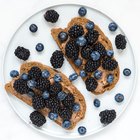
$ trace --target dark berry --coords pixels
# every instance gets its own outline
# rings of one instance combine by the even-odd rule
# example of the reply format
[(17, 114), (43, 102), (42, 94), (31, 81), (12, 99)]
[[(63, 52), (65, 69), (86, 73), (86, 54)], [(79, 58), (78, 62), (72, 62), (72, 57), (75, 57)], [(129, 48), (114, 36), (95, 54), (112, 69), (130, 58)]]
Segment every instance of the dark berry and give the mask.
[(78, 112), (80, 109), (80, 105), (78, 103), (74, 103), (73, 107), (73, 111), (76, 112)]
[(84, 126), (80, 126), (78, 129), (79, 134), (81, 135), (85, 135), (87, 130)]
[(62, 77), (58, 74), (55, 74), (53, 79), (54, 79), (55, 82), (59, 82), (62, 81)]
[(45, 78), (49, 78), (50, 74), (51, 73), (47, 70), (43, 70), (42, 73), (42, 77)]
[(110, 85), (114, 80), (114, 75), (110, 74), (107, 76), (107, 81)]
[(115, 95), (115, 101), (119, 103), (123, 102), (124, 98), (124, 95), (120, 93), (119, 93)]
[(79, 75), (83, 78), (87, 76), (87, 73), (83, 70), (81, 70)]
[(91, 56), (92, 60), (96, 61), (100, 59), (100, 53), (97, 51), (93, 51), (91, 54)]
[(62, 92), (59, 92), (57, 96), (58, 100), (62, 101), (66, 98), (67, 94), (65, 92), (61, 91)]
[(106, 53), (108, 57), (113, 57), (114, 53), (114, 51), (112, 50), (107, 50)]
[(54, 121), (58, 119), (58, 114), (56, 113), (50, 112), (48, 115), (49, 118)]
[(28, 74), (24, 73), (19, 77), (24, 80), (28, 80)]
[(94, 78), (98, 80), (101, 79), (102, 75), (102, 72), (100, 70), (96, 70), (94, 73)]
[(37, 25), (33, 24), (31, 24), (29, 28), (29, 30), (33, 33), (37, 32), (38, 28)]
[(131, 74), (131, 70), (127, 68), (126, 67), (123, 71), (123, 74), (126, 76), (130, 76)]
[(77, 67), (80, 67), (82, 64), (82, 59), (79, 58), (74, 61), (74, 62)]
[(98, 108), (99, 106), (100, 108), (100, 100), (99, 99), (95, 99), (94, 102), (94, 106)]
[(44, 45), (42, 43), (38, 43), (36, 46), (36, 51), (40, 52), (44, 50)]
[(94, 22), (90, 21), (88, 21), (86, 25), (86, 29), (89, 30), (93, 30), (95, 25), (94, 26)]
[(27, 97), (28, 96), (31, 98), (33, 98), (35, 95), (36, 94), (32, 91), (30, 91), (27, 93)]
[(19, 76), (19, 72), (17, 70), (13, 70), (10, 72), (10, 76), (13, 78)]
[(81, 36), (76, 39), (76, 44), (81, 47), (84, 47), (86, 45), (87, 41), (84, 36)]
[(66, 129), (70, 128), (71, 124), (71, 122), (67, 120), (68, 121), (64, 121), (62, 124), (62, 127)]
[(85, 16), (87, 13), (87, 9), (85, 7), (81, 7), (78, 12), (81, 17)]
[(50, 97), (50, 93), (48, 91), (44, 91), (42, 95), (43, 99), (48, 99)]
[(50, 90), (51, 94), (57, 94), (62, 91), (62, 85), (60, 83), (56, 82), (54, 83), (50, 86)]
[(35, 88), (36, 86), (36, 81), (34, 80), (31, 80), (27, 81), (27, 86), (31, 89)]
[(76, 80), (78, 78), (78, 74), (76, 73), (74, 73), (69, 76), (69, 80), (72, 81)]
[(60, 32), (58, 36), (58, 38), (62, 44), (64, 42), (68, 39), (68, 34), (65, 32)]
[(108, 27), (110, 31), (114, 32), (115, 31), (117, 30), (118, 26), (115, 22), (111, 22), (113, 23), (110, 23)]

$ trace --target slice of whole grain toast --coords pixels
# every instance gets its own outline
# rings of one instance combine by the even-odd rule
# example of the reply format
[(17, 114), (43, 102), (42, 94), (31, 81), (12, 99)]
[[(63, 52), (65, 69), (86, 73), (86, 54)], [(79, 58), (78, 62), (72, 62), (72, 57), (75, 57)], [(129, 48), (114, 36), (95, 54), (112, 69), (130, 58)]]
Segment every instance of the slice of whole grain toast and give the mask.
[[(77, 18), (73, 18), (68, 24), (67, 28), (64, 29), (60, 28), (53, 28), (51, 31), (52, 36), (54, 40), (55, 40), (57, 44), (64, 54), (70, 64), (77, 74), (79, 74), (83, 67), (83, 66), (86, 62), (80, 55), (79, 53), (79, 57), (84, 60), (82, 66), (78, 67), (74, 64), (74, 62), (65, 55), (65, 47), (70, 38), (65, 42), (63, 43), (60, 42), (58, 38), (58, 34), (63, 31), (65, 32), (69, 32), (68, 31), (72, 26), (76, 24), (78, 25), (82, 25), (84, 29), (85, 34), (87, 33), (87, 29), (85, 27), (86, 23), (91, 20), (81, 17), (75, 17)], [(105, 70), (100, 66), (98, 69), (102, 71), (103, 74), (101, 79), (97, 80), (98, 84), (97, 88), (91, 93), (97, 94), (95, 95), (101, 94), (108, 90), (111, 90), (116, 84), (118, 82), (120, 73), (119, 66), (114, 70), (113, 71), (109, 71)], [(104, 46), (106, 50), (113, 50), (112, 45), (110, 41), (96, 24), (95, 26), (95, 31), (96, 29), (99, 33), (99, 37), (97, 42), (99, 42)], [(111, 84), (107, 83), (107, 76), (108, 74), (112, 74), (114, 75), (114, 79), (112, 83)], [(83, 78), (84, 82), (86, 79), (87, 78)], [(92, 73), (90, 76), (93, 75)], [(113, 59), (115, 59), (114, 57)]]
[[(78, 89), (74, 86), (72, 84), (66, 76), (62, 73), (61, 72), (54, 69), (48, 66), (42, 64), (38, 62), (29, 62), (21, 65), (20, 70), (20, 76), (23, 73), (28, 73), (28, 72), (33, 66), (37, 66), (38, 67), (42, 70), (48, 70), (50, 72), (50, 76), (49, 79), (51, 83), (53, 82), (53, 78), (55, 74), (59, 74), (62, 78), (62, 81), (60, 82), (62, 86), (62, 90), (68, 92), (72, 93), (73, 94), (75, 98), (75, 102), (80, 104), (80, 111), (75, 113), (76, 112), (74, 112), (70, 121), (71, 121), (71, 128), (70, 126), (69, 130), (73, 129), (80, 120), (84, 119), (86, 110), (86, 105), (85, 100), (83, 96)], [(30, 106), (32, 106), (32, 98), (25, 94), (21, 95), (20, 93), (17, 93), (13, 87), (13, 84), (15, 80), (19, 78), (18, 76), (11, 81), (5, 85), (5, 88), (7, 92), (15, 96)], [(43, 115), (48, 116), (49, 110), (50, 109), (45, 108), (40, 110), (39, 110)], [(55, 122), (59, 125), (62, 126), (62, 120), (59, 116), (58, 118)], [(39, 94), (38, 92), (37, 94)]]

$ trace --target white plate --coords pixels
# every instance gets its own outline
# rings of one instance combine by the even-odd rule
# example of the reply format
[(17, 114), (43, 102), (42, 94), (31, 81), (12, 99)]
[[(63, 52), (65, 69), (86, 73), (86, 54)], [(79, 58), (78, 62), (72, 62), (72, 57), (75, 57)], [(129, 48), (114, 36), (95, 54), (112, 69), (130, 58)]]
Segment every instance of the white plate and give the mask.
[[(100, 26), (100, 27), (106, 35), (112, 42), (115, 54), (115, 58), (118, 60), (120, 67), (120, 77), (119, 81), (113, 90), (105, 92), (103, 95), (96, 96), (87, 91), (83, 82), (79, 77), (73, 84), (79, 89), (86, 99), (87, 107), (86, 115), (85, 119), (78, 123), (75, 129), (71, 131), (66, 131), (56, 124), (48, 119), (46, 124), (40, 129), (35, 127), (30, 123), (29, 116), (33, 109), (16, 98), (8, 94), (9, 101), (17, 114), (30, 126), (41, 132), (55, 137), (66, 138), (76, 138), (88, 136), (102, 130), (105, 128), (100, 122), (99, 115), (100, 111), (107, 109), (115, 109), (117, 113), (117, 119), (121, 115), (132, 97), (133, 92), (135, 84), (136, 70), (134, 55), (130, 44), (127, 38), (127, 49), (120, 53), (115, 47), (114, 40), (116, 35), (120, 33), (124, 34), (120, 27), (115, 33), (111, 33), (108, 29), (108, 24), (113, 21), (109, 17), (102, 13), (90, 7), (86, 7), (88, 12), (86, 16), (89, 20), (90, 19)], [(50, 33), (51, 28), (56, 27), (66, 27), (68, 22), (74, 17), (78, 16), (78, 10), (80, 6), (75, 4), (70, 5), (69, 3), (64, 5), (59, 5), (45, 9), (35, 14), (24, 22), (16, 32), (12, 38), (5, 54), (4, 61), (3, 73), (4, 77), (4, 81), (5, 83), (11, 80), (9, 73), (11, 70), (15, 69), (19, 70), (20, 66), (23, 63), (17, 59), (14, 55), (14, 51), (17, 46), (23, 46), (31, 51), (31, 55), (29, 61), (38, 61), (44, 64), (51, 66), (50, 61), (51, 54), (58, 48)], [(50, 24), (45, 21), (43, 17), (44, 14), (47, 9), (55, 9), (60, 15), (59, 21), (55, 24)], [(62, 72), (68, 76), (74, 72), (73, 70), (66, 60), (61, 70)], [(125, 100), (121, 104), (115, 103), (114, 97), (117, 93), (121, 93), (125, 95)], [(82, 125), (87, 128), (87, 132), (85, 136), (80, 136), (77, 131), (78, 127)], [(41, 53), (36, 52), (35, 47), (39, 42), (44, 44), (45, 48), (43, 52)], [(29, 31), (29, 26), (34, 22), (38, 27), (37, 33), (33, 34)], [(132, 72), (131, 77), (125, 77), (122, 72), (124, 68), (130, 68)], [(100, 108), (95, 108), (93, 104), (93, 100), (95, 97), (100, 99), (101, 104)]]

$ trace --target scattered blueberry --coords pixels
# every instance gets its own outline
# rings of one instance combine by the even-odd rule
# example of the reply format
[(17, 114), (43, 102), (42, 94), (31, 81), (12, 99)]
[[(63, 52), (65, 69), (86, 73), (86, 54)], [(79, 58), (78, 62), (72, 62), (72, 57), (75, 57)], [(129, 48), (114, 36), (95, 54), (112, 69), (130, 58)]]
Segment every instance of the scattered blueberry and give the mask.
[(44, 50), (44, 45), (42, 43), (38, 43), (36, 46), (36, 51), (40, 52)]
[(24, 73), (21, 75), (21, 79), (26, 80), (28, 80), (28, 74)]
[(113, 82), (114, 78), (115, 77), (111, 74), (109, 74), (107, 78), (107, 82), (110, 84)]
[(68, 34), (65, 32), (60, 32), (58, 36), (58, 38), (61, 42), (65, 42), (68, 38)]
[(98, 108), (99, 106), (100, 108), (100, 100), (99, 99), (95, 99), (94, 102), (94, 106)]
[(78, 129), (78, 131), (80, 135), (84, 135), (86, 132), (87, 131), (85, 127), (84, 126), (80, 126)]
[(75, 65), (78, 67), (82, 65), (82, 61), (79, 57), (78, 59), (74, 61)]
[(94, 22), (90, 21), (88, 21), (86, 25), (86, 29), (89, 30), (93, 30), (94, 28)]
[(50, 74), (48, 70), (43, 70), (42, 73), (42, 77), (47, 78), (49, 78)]
[(62, 127), (67, 129), (70, 128), (71, 124), (71, 122), (69, 121), (65, 121), (62, 123)]
[(112, 50), (107, 50), (107, 56), (112, 57), (113, 57), (114, 53), (114, 51)]
[(35, 93), (31, 91), (30, 92), (29, 91), (27, 95), (32, 98), (34, 95), (35, 97)]
[(76, 80), (78, 77), (77, 73), (74, 73), (69, 76), (69, 80), (72, 81)]
[(123, 71), (123, 74), (126, 76), (130, 76), (131, 74), (131, 70), (127, 68), (126, 67)]
[(73, 107), (73, 111), (76, 112), (78, 112), (80, 109), (80, 105), (77, 103), (75, 103)]
[(50, 112), (48, 116), (50, 119), (55, 121), (56, 119), (57, 121), (58, 116), (58, 115), (59, 114)]
[(57, 98), (61, 101), (62, 101), (66, 98), (67, 94), (64, 92), (62, 91), (57, 94)]
[(96, 70), (94, 73), (94, 77), (98, 80), (102, 77), (102, 72), (100, 70)]
[(87, 42), (87, 41), (84, 36), (80, 36), (82, 37), (78, 37), (76, 40), (76, 44), (81, 47), (85, 46)]
[(85, 7), (81, 7), (78, 12), (81, 17), (82, 15), (82, 17), (86, 15), (87, 13), (87, 11)]
[(19, 76), (19, 72), (17, 70), (13, 70), (10, 72), (10, 76), (13, 78)]
[(54, 77), (54, 81), (56, 82), (60, 82), (62, 79), (62, 77), (58, 74), (57, 73)]
[(32, 33), (35, 33), (38, 29), (37, 25), (33, 24), (31, 24), (29, 28)]
[(87, 73), (83, 70), (81, 70), (79, 75), (83, 78), (87, 76)]
[(119, 93), (115, 95), (115, 101), (119, 103), (121, 103), (124, 99), (124, 95), (120, 93)]
[(111, 22), (113, 23), (110, 23), (108, 27), (110, 31), (114, 32), (115, 31), (116, 31), (118, 27), (116, 23), (115, 22)]
[(27, 83), (28, 87), (32, 89), (33, 88), (35, 88), (36, 84), (37, 83), (33, 80), (31, 80), (27, 81)]
[(100, 53), (97, 51), (93, 51), (91, 54), (91, 58), (95, 61), (99, 60), (100, 58)]
[(50, 95), (48, 91), (44, 91), (42, 95), (43, 99), (48, 99)]

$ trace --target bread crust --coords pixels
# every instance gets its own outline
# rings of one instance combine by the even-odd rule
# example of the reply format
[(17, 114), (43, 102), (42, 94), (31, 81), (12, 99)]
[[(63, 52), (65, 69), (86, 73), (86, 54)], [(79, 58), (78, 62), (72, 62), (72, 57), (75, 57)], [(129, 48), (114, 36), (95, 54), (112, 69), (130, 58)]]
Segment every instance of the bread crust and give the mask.
[[(23, 64), (22, 64), (20, 68), (20, 76), (23, 73), (28, 73), (28, 71), (32, 68), (30, 67), (36, 66), (40, 68), (42, 70), (48, 70), (50, 73), (50, 78), (49, 76), (50, 81), (54, 81), (52, 80), (55, 74), (59, 73), (59, 74), (62, 78), (61, 84), (64, 91), (69, 91), (73, 94), (75, 98), (75, 102), (80, 104), (80, 111), (76, 113), (73, 113), (72, 117), (70, 121), (71, 121), (71, 127), (67, 130), (69, 130), (73, 129), (80, 120), (84, 119), (86, 110), (86, 105), (85, 100), (83, 96), (77, 88), (73, 85), (72, 84), (66, 76), (62, 73), (61, 72), (54, 69), (48, 66), (42, 64), (38, 62), (28, 62)], [(30, 106), (32, 106), (32, 101), (31, 97), (28, 96), (24, 94), (25, 95), (22, 95), (14, 90), (13, 85), (14, 81), (20, 77), (16, 77), (18, 78), (15, 78), (11, 81), (5, 85), (5, 88), (7, 92), (15, 96)], [(39, 110), (43, 115), (48, 116), (49, 110), (50, 109), (45, 108), (40, 110)], [(58, 118), (55, 122), (59, 125), (62, 126), (62, 120), (59, 116)], [(37, 92), (36, 90), (37, 94), (39, 94), (38, 90)]]
[[(81, 69), (82, 71), (82, 66), (78, 68), (73, 62), (72, 60), (68, 58), (65, 54), (65, 49), (66, 43), (70, 40), (68, 39), (65, 43), (61, 43), (58, 38), (58, 34), (63, 31), (65, 32), (69, 32), (68, 31), (71, 27), (72, 26), (76, 24), (81, 25), (83, 26), (85, 34), (87, 31), (87, 29), (85, 27), (86, 23), (90, 20), (89, 19), (82, 17), (76, 17), (72, 19), (68, 24), (67, 28), (64, 29), (60, 28), (53, 28), (51, 31), (52, 36), (55, 41), (64, 54), (66, 58), (70, 64), (77, 74), (81, 73), (80, 72)], [(104, 70), (100, 65), (99, 70), (101, 70), (103, 73), (102, 77), (99, 81), (98, 79), (98, 84), (97, 88), (91, 93), (98, 95), (99, 94), (103, 94), (105, 91), (110, 90), (113, 88), (114, 88), (118, 81), (120, 76), (120, 72), (119, 65), (115, 70), (111, 71)], [(97, 30), (98, 31), (100, 35), (99, 34), (98, 42), (102, 43), (103, 45), (106, 49), (107, 50), (113, 50), (112, 45), (110, 41), (105, 35), (100, 28), (96, 25), (95, 26), (95, 30)], [(108, 84), (106, 79), (108, 74), (113, 74), (114, 76), (114, 81), (110, 84)], [(85, 81), (87, 79), (85, 78), (81, 78)], [(89, 78), (91, 75), (90, 73)], [(84, 62), (83, 62), (84, 64), (86, 63)], [(85, 61), (84, 58), (83, 60)], [(114, 57), (113, 59), (115, 59)]]

